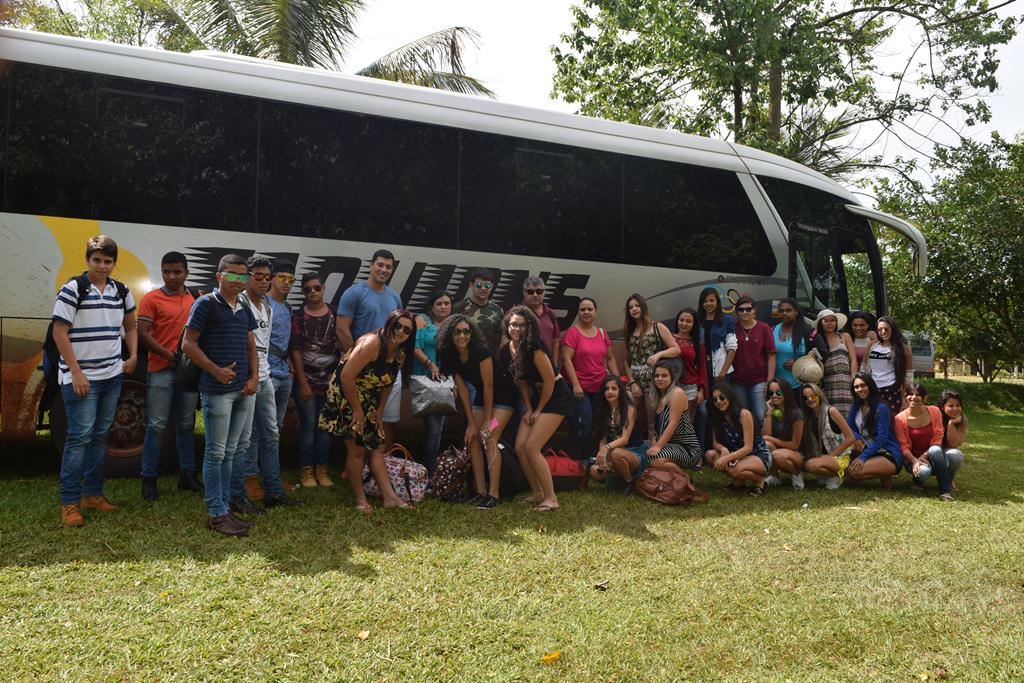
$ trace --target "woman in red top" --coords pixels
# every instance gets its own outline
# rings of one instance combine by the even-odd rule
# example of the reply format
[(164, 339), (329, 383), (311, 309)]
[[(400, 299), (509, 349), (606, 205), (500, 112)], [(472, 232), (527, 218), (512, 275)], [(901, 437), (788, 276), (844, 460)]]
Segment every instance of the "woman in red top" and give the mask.
[(925, 405), (927, 391), (922, 384), (912, 384), (906, 397), (909, 407), (895, 416), (894, 421), (895, 433), (903, 454), (905, 468), (913, 478), (913, 488), (917, 491), (924, 491), (924, 482), (933, 472), (932, 458), (943, 455), (942, 445), (944, 433), (942, 414), (938, 407)]
[(706, 371), (707, 364), (703, 362), (704, 356), (700, 341), (698, 324), (699, 316), (694, 308), (683, 308), (676, 315), (676, 329), (672, 336), (680, 350), (680, 356), (682, 367), (679, 383), (687, 396), (689, 404), (689, 412), (702, 447), (706, 440), (707, 409), (706, 398), (708, 394)]
[(596, 304), (591, 297), (582, 297), (579, 303), (577, 319), (572, 327), (564, 334), (560, 348), (562, 373), (573, 390), (573, 407), (569, 420), (570, 434), (569, 451), (574, 458), (581, 459), (590, 457), (596, 447), (591, 443), (594, 411), (602, 390), (602, 383), (607, 375), (619, 376), (619, 367), (612, 351), (612, 344), (609, 333), (595, 324)]
[(765, 399), (766, 383), (775, 376), (776, 366), (776, 351), (772, 329), (765, 323), (757, 320), (754, 300), (749, 294), (743, 294), (737, 299), (736, 310), (739, 318), (735, 329), (737, 348), (733, 361), (733, 372), (730, 380), (745, 408), (750, 409), (759, 430), (763, 423), (767, 407)]

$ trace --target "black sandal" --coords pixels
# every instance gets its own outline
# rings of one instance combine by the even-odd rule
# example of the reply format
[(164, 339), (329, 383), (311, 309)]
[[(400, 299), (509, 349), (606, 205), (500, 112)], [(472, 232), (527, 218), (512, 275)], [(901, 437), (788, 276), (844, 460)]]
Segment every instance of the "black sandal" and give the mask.
[(723, 491), (725, 492), (738, 494), (742, 493), (746, 490), (744, 486), (735, 482), (731, 482), (731, 483), (723, 487)]
[(755, 497), (761, 496), (763, 493), (763, 486), (755, 486), (749, 491), (749, 495)]

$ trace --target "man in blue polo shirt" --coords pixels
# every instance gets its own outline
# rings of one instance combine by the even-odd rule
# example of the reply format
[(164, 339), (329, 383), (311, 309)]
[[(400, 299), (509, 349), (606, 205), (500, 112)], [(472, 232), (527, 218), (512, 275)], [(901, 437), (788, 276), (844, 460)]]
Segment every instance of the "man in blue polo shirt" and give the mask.
[(199, 382), (206, 439), (203, 469), (204, 488), (208, 514), (207, 527), (219, 533), (230, 536), (246, 536), (251, 524), (235, 516), (229, 510), (232, 467), (243, 467), (243, 451), (237, 448), (243, 432), (251, 421), (259, 379), (259, 365), (254, 334), (256, 322), (252, 312), (237, 298), (250, 280), (246, 260), (237, 254), (227, 254), (220, 261), (216, 278), (219, 286), (210, 294), (200, 297), (193, 306), (186, 327), (183, 350), (202, 370)]
[[(118, 251), (115, 241), (104, 234), (89, 239), (86, 246), (87, 280), (77, 277), (63, 285), (57, 295), (53, 312), (52, 336), (59, 354), (58, 380), (67, 416), (67, 434), (62, 458), (60, 478), (62, 524), (80, 528), (84, 523), (81, 507), (109, 513), (118, 509), (103, 496), (104, 472), (107, 434), (114, 421), (124, 375), (133, 372), (136, 362), (137, 335), (134, 316), (135, 304), (129, 290), (109, 277), (116, 263)], [(122, 328), (129, 358), (122, 360)], [(79, 291), (80, 286), (88, 287), (88, 291)]]
[[(381, 248), (372, 255), (369, 280), (355, 283), (345, 291), (341, 298), (338, 310), (338, 329), (343, 352), (347, 352), (362, 335), (382, 327), (390, 313), (403, 307), (399, 294), (387, 285), (394, 271), (395, 256), (389, 251)], [(383, 425), (385, 433), (385, 447), (389, 447), (394, 443), (395, 425), (400, 419), (401, 399), (401, 382), (398, 376), (383, 411)]]

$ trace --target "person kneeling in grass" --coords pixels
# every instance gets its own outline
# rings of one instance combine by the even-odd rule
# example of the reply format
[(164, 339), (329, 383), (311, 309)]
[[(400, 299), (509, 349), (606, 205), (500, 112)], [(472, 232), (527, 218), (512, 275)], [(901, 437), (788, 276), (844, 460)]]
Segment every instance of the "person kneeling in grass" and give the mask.
[(884, 489), (892, 489), (892, 477), (898, 473), (902, 465), (902, 456), (900, 447), (893, 432), (891, 412), (870, 375), (860, 371), (852, 381), (853, 402), (848, 419), (856, 439), (853, 448), (855, 458), (846, 471), (846, 477), (855, 481), (879, 478)]
[(797, 403), (791, 386), (785, 379), (774, 379), (768, 382), (766, 389), (767, 407), (761, 433), (770, 450), (772, 458), (772, 474), (765, 479), (765, 485), (778, 485), (780, 481), (778, 474), (780, 470), (791, 475), (793, 489), (804, 489), (803, 472), (804, 456), (799, 452), (805, 430), (804, 416)]
[(764, 480), (771, 467), (771, 454), (766, 443), (756, 429), (751, 411), (743, 407), (732, 387), (724, 383), (716, 386), (711, 394), (715, 409), (710, 411), (709, 418), (712, 435), (712, 448), (705, 453), (705, 462), (728, 476), (732, 481), (725, 489), (735, 492), (744, 491), (744, 482), (749, 481), (755, 483), (749, 494), (756, 497), (763, 493)]
[(598, 396), (593, 424), (597, 428), (600, 438), (597, 455), (589, 461), (589, 475), (597, 481), (603, 481), (615, 472), (612, 463), (611, 454), (615, 449), (628, 447), (632, 440), (637, 412), (628, 393), (626, 385), (617, 375), (607, 375), (603, 381)]
[(964, 460), (964, 454), (960, 449), (966, 437), (968, 426), (967, 419), (963, 412), (961, 395), (956, 390), (947, 389), (942, 392), (939, 403), (939, 408), (942, 414), (944, 434), (942, 445), (942, 456), (935, 455), (932, 459), (936, 476), (939, 482), (940, 499), (947, 502), (954, 501), (951, 493), (954, 478)]
[(842, 413), (837, 407), (829, 405), (822, 389), (814, 384), (805, 384), (801, 390), (801, 394), (805, 416), (805, 426), (804, 453), (809, 456), (804, 465), (805, 471), (820, 477), (819, 481), (829, 490), (834, 490), (840, 487), (843, 475), (850, 462), (850, 449), (855, 441), (854, 435)]

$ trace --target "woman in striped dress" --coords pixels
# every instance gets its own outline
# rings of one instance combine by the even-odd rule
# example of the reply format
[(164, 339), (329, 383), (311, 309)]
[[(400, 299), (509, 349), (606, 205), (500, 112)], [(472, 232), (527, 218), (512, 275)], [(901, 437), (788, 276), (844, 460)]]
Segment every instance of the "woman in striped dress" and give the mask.
[(847, 323), (847, 318), (844, 314), (825, 309), (818, 313), (815, 323), (816, 333), (814, 340), (815, 349), (824, 366), (824, 375), (821, 383), (829, 404), (836, 407), (843, 413), (847, 412), (852, 402), (852, 396), (850, 388), (852, 378), (858, 369), (856, 353), (850, 335), (840, 331)]
[(635, 448), (616, 448), (611, 455), (613, 467), (623, 480), (630, 482), (649, 467), (689, 469), (695, 469), (701, 462), (700, 446), (688, 410), (688, 400), (684, 391), (678, 386), (677, 365), (668, 361), (660, 361), (655, 365), (652, 379), (651, 402), (655, 411), (655, 439), (645, 441)]

